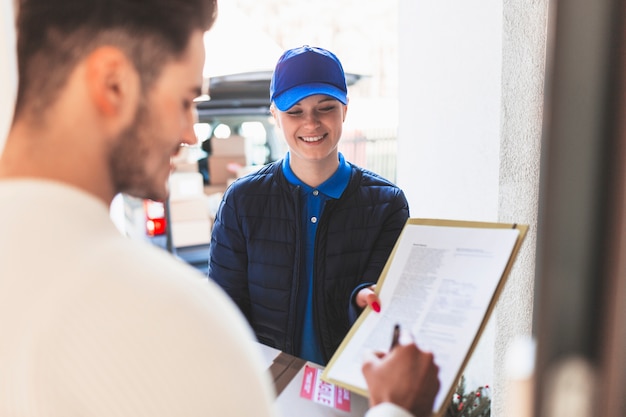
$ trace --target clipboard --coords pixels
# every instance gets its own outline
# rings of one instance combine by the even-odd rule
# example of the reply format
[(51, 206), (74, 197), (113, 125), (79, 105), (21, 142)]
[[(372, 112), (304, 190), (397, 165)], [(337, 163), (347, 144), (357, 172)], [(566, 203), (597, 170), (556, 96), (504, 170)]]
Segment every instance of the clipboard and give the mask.
[(439, 417), (445, 414), (463, 371), (476, 346), (495, 307), (528, 230), (528, 225), (434, 219), (409, 218), (405, 225), (377, 282), (376, 291), (381, 299), (382, 309), (378, 314), (367, 307), (352, 327), (324, 370), (321, 378), (328, 382), (368, 397), (367, 385), (360, 371), (364, 350), (388, 350), (394, 324), (401, 323), (403, 329), (410, 328), (418, 347), (433, 352), (437, 364), (440, 368), (440, 390), (435, 400), (433, 415)]

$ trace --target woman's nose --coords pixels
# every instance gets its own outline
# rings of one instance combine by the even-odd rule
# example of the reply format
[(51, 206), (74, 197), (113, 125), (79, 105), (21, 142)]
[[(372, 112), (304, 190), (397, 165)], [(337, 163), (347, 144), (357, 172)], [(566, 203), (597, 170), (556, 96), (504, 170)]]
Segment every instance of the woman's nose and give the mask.
[(318, 126), (319, 124), (319, 119), (314, 112), (312, 112), (305, 115), (305, 124), (307, 125)]

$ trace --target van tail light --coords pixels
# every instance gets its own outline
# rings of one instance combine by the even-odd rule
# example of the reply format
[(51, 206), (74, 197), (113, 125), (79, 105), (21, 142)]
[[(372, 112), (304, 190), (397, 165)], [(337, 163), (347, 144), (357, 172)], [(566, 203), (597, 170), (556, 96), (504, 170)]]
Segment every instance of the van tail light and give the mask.
[(166, 227), (165, 210), (164, 203), (151, 200), (144, 200), (143, 204), (144, 206), (144, 211), (146, 219), (145, 222), (146, 231), (147, 235), (151, 237), (166, 234)]

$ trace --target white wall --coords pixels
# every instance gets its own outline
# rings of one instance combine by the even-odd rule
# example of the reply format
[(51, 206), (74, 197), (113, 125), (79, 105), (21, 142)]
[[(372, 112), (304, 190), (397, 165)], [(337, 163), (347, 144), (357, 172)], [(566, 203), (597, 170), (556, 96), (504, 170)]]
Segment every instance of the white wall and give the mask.
[(537, 205), (545, 56), (545, 39), (548, 1), (500, 0), (399, 0), (399, 124), (397, 181), (407, 194), (413, 217), (422, 217), (529, 223), (530, 229), (493, 315), (465, 372), (468, 391), (486, 383), (492, 387), (492, 416), (505, 416), (506, 386), (505, 355), (514, 340), (531, 334), (534, 279)]
[[(398, 177), (398, 184), (406, 192), (412, 217), (444, 218), (466, 220), (498, 221), (498, 190), (499, 176), (502, 25), (502, 7), (500, 1), (448, 1), (400, 0), (400, 24)], [(467, 369), (467, 390), (486, 384), (493, 386), (493, 351), (494, 327), (490, 322)]]
[(497, 219), (498, 193), (500, 106), (500, 83), (502, 8), (501, 1), (491, 0), (454, 1), (400, 0), (400, 33), (399, 86), (400, 108), (397, 182), (407, 193), (413, 217), (434, 217), (492, 221)]
[[(496, 334), (494, 351), (495, 379), (497, 385), (493, 417), (506, 416), (507, 404), (515, 393), (509, 392), (506, 383), (507, 373), (505, 368), (506, 356), (515, 340), (532, 335), (534, 297), (535, 258), (537, 231), (539, 172), (543, 113), (548, 7), (549, 0), (529, 1), (525, 0), (505, 0), (503, 10), (503, 47), (499, 201), (499, 221), (530, 224), (529, 231), (496, 309)], [(518, 362), (523, 362), (526, 358), (519, 358)]]
[(17, 89), (17, 72), (15, 52), (15, 42), (14, 17), (12, 1), (3, 0), (0, 4), (0, 83), (2, 94), (0, 94), (0, 152), (2, 151), (7, 133), (9, 128), (12, 116), (15, 97)]

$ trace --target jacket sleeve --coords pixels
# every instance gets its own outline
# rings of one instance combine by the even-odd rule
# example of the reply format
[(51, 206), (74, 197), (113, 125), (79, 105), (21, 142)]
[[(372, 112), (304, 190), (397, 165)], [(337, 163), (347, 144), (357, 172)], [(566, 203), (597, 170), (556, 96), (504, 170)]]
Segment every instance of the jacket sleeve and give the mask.
[(380, 232), (372, 251), (360, 283), (353, 289), (348, 306), (348, 314), (349, 320), (353, 323), (360, 314), (362, 310), (356, 304), (356, 296), (359, 290), (376, 283), (393, 249), (397, 240), (409, 217), (409, 211), (408, 202), (402, 190), (394, 187), (394, 192), (390, 199), (385, 203), (385, 209), (382, 216)]
[(384, 212), (379, 235), (377, 239), (363, 277), (362, 278), (363, 282), (377, 282), (380, 275), (395, 245), (397, 240), (403, 229), (409, 217), (409, 211), (408, 202), (404, 194), (400, 189), (396, 188), (393, 197), (386, 203), (386, 207)]
[(247, 268), (248, 262), (246, 240), (241, 228), (234, 202), (235, 196), (231, 186), (224, 196), (217, 213), (213, 227), (209, 252), (209, 259), (208, 276), (220, 286), (234, 301), (250, 322), (250, 301), (248, 289)]
[(373, 249), (368, 265), (362, 278), (362, 283), (371, 282), (377, 282), (393, 248), (409, 217), (409, 205), (403, 192), (398, 188), (394, 188), (394, 193), (388, 196), (388, 200), (384, 202), (384, 211), (380, 231)]
[(350, 296), (350, 301), (348, 313), (348, 318), (351, 323), (355, 323), (360, 313), (364, 310), (357, 305), (356, 300), (357, 295), (360, 290), (368, 287), (375, 284), (375, 282), (366, 282), (357, 286), (352, 292)]

